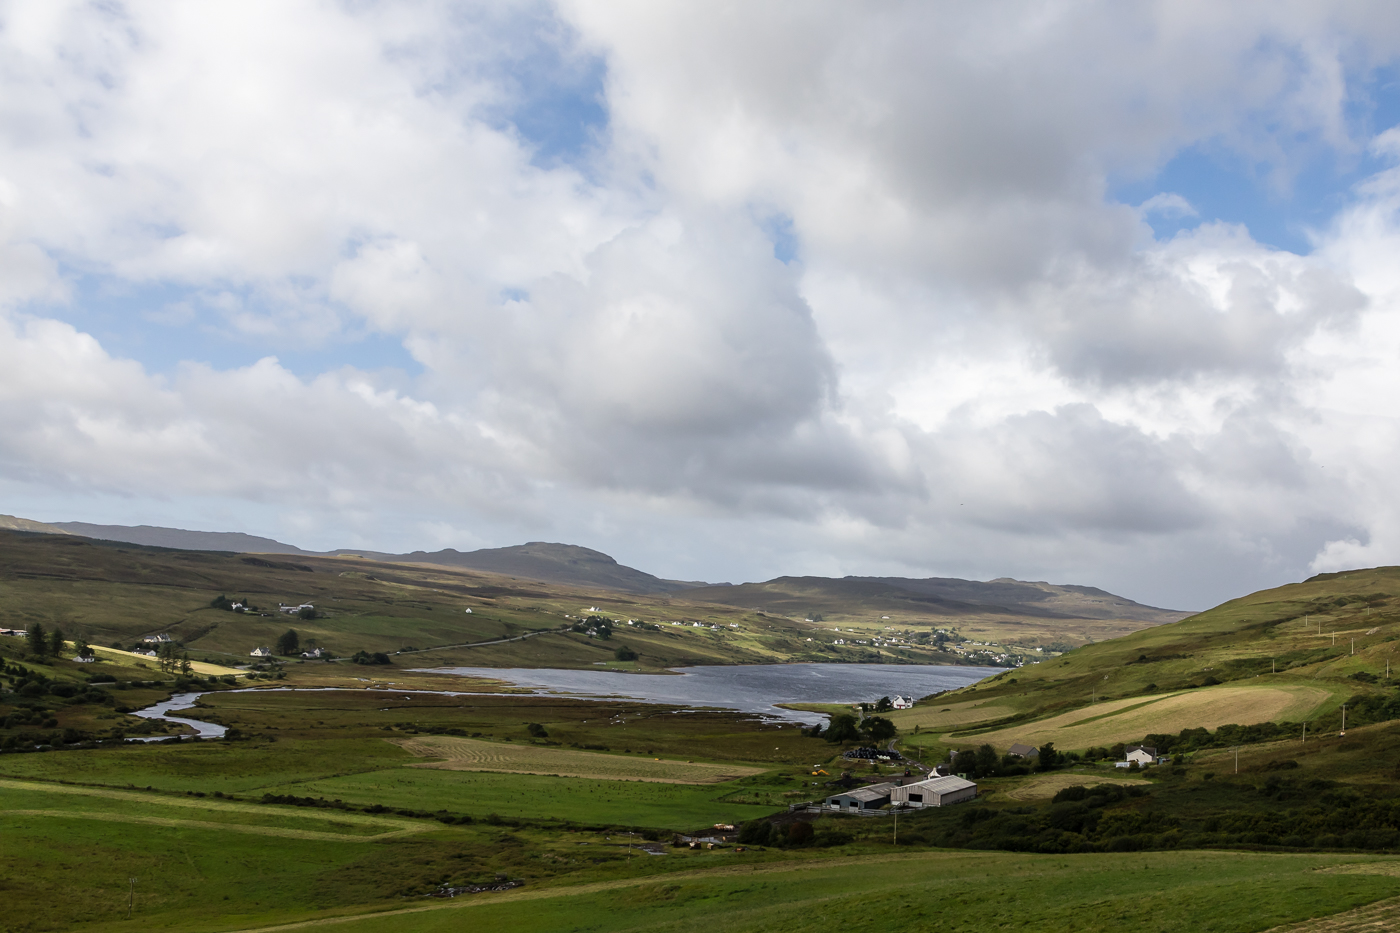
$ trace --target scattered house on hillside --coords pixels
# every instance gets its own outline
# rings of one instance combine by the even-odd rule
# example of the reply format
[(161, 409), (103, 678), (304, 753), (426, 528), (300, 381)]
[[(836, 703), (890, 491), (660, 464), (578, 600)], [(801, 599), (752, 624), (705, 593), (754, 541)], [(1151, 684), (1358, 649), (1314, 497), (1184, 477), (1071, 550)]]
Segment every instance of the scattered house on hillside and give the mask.
[(973, 782), (954, 776), (943, 776), (892, 788), (890, 800), (893, 805), (917, 808), (936, 806), (944, 806), (973, 799), (977, 796), (977, 785)]
[(826, 797), (825, 808), (847, 812), (866, 810), (878, 810), (890, 802), (891, 792), (897, 785), (893, 783), (881, 783), (853, 789)]
[(71, 660), (81, 663), (91, 663), (96, 661), (96, 658), (92, 656), (75, 655)]
[(306, 659), (320, 659), (329, 657), (330, 653), (325, 649), (320, 647), (316, 647), (301, 653), (301, 658)]
[(471, 608), (467, 608), (463, 611), (467, 614), (473, 614), (473, 610)]
[(896, 695), (892, 701), (892, 708), (896, 710), (911, 709), (914, 705), (914, 700), (912, 696), (904, 696)]
[(268, 647), (257, 647), (250, 652), (250, 657), (261, 658), (266, 658), (275, 656), (272, 648)]
[(310, 603), (305, 603), (297, 605), (287, 605), (279, 603), (278, 608), (280, 612), (291, 614), (298, 614), (302, 609), (314, 610), (314, 605)]
[(157, 651), (153, 650), (147, 650), (143, 651), (138, 651), (133, 653), (143, 656), (154, 658), (159, 656)]
[(1034, 757), (1038, 757), (1038, 748), (1021, 743), (1013, 743), (1008, 750), (1007, 754), (1013, 757), (1019, 757), (1023, 758)]
[(1153, 747), (1135, 745), (1126, 747), (1124, 761), (1115, 762), (1116, 767), (1125, 768), (1130, 767), (1135, 761), (1141, 768), (1157, 763), (1157, 749)]
[(152, 644), (163, 644), (170, 643), (174, 640), (168, 634), (162, 633), (163, 634), (151, 635), (146, 636), (142, 639), (143, 643)]

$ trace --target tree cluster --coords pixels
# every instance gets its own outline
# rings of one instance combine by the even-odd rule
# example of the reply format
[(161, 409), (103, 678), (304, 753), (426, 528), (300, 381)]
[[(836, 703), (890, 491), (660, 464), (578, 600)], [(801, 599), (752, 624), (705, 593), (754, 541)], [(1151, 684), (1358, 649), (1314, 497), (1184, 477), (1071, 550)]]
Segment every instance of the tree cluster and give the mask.
[(886, 742), (898, 735), (898, 730), (890, 720), (884, 717), (872, 716), (859, 720), (852, 714), (838, 714), (832, 716), (824, 732), (819, 724), (810, 730), (804, 730), (804, 734), (824, 737), (830, 742), (839, 744), (864, 740), (874, 742)]
[(378, 652), (370, 653), (363, 650), (359, 650), (349, 658), (353, 663), (365, 665), (388, 665), (392, 663), (390, 658), (385, 652)]
[(595, 615), (591, 615), (585, 619), (577, 621), (570, 627), (570, 631), (581, 633), (604, 640), (611, 639), (613, 632), (614, 621)]

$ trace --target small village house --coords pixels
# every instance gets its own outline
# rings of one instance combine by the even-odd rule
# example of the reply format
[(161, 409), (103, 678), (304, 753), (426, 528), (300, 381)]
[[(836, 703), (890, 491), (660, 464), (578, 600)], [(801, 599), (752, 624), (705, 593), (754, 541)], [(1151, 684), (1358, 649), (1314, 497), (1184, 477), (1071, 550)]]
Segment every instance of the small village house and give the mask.
[(1008, 750), (1007, 754), (1013, 757), (1019, 757), (1023, 758), (1034, 757), (1038, 757), (1038, 748), (1021, 743), (1013, 743)]
[(142, 641), (147, 644), (162, 644), (171, 643), (173, 640), (170, 635), (163, 633), (161, 634), (145, 636)]
[(896, 710), (901, 710), (913, 708), (914, 704), (914, 700), (912, 696), (904, 696), (896, 695), (892, 701), (892, 708)]
[(257, 647), (250, 652), (250, 657), (261, 658), (266, 658), (275, 656), (272, 648), (268, 647)]
[(1130, 767), (1135, 761), (1141, 768), (1157, 763), (1157, 749), (1153, 747), (1135, 745), (1126, 747), (1124, 761), (1114, 763), (1118, 767)]

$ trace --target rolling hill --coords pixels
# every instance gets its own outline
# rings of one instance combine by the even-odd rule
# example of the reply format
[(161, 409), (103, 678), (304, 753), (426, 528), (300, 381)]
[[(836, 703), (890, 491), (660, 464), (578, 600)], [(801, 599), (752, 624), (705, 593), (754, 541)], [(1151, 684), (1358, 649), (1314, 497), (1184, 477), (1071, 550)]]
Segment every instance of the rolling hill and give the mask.
[(542, 542), (531, 542), (524, 545), (462, 552), (450, 548), (433, 552), (415, 551), (405, 555), (346, 549), (329, 552), (334, 555), (358, 555), (385, 562), (425, 564), (468, 569), (563, 585), (606, 589), (635, 594), (654, 594), (688, 590), (705, 584), (667, 580), (621, 564), (607, 554), (580, 546)]
[(763, 583), (704, 587), (683, 591), (687, 598), (825, 622), (916, 622), (945, 626), (955, 625), (970, 638), (991, 637), (1023, 644), (1047, 644), (1058, 640), (1073, 644), (1109, 639), (1152, 626), (1178, 621), (1191, 613), (1145, 606), (1093, 587), (1024, 582), (1005, 578), (982, 582), (951, 578), (837, 577), (780, 577)]
[(938, 709), (895, 715), (927, 729), (950, 729), (950, 741), (1004, 747), (1015, 741), (1052, 741), (1064, 748), (1135, 739), (1148, 734), (1233, 723), (1317, 721), (1322, 716), (1331, 727), (1341, 704), (1390, 694), (1391, 676), (1400, 677), (1400, 566), (1328, 574), (1243, 596), (1178, 622), (1161, 625), (1003, 673), (977, 685), (939, 698)]

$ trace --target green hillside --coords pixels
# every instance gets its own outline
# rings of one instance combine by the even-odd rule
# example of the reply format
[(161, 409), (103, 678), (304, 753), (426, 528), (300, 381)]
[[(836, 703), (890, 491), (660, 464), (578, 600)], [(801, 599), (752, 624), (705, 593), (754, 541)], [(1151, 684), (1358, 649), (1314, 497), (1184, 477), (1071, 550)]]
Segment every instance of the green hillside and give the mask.
[[(304, 647), (319, 646), (342, 658), (359, 651), (403, 654), (417, 665), (593, 667), (600, 663), (629, 668), (656, 669), (689, 664), (768, 663), (776, 661), (843, 661), (958, 664), (981, 660), (940, 646), (928, 638), (881, 646), (849, 636), (840, 646), (825, 628), (794, 619), (662, 594), (638, 595), (519, 579), (498, 574), (426, 564), (382, 563), (354, 556), (325, 557), (239, 554), (168, 549), (66, 536), (0, 531), (0, 627), (23, 629), (36, 622), (99, 645), (131, 646), (148, 635), (169, 634), (192, 658), (217, 663), (245, 662), (253, 648), (272, 645), (291, 627)], [(592, 615), (620, 621), (606, 639), (567, 629)], [(295, 605), (313, 604), (315, 618), (301, 618), (278, 611), (279, 604)], [(615, 653), (624, 646), (638, 654), (636, 661), (617, 662)], [(229, 611), (233, 602), (246, 602), (248, 611)], [(528, 639), (478, 645), (526, 635)], [(225, 596), (224, 609), (212, 604)]]
[(1228, 723), (1319, 721), (1319, 726), (1334, 726), (1343, 702), (1390, 697), (1389, 671), (1400, 677), (1400, 658), (1395, 654), (1400, 625), (1400, 568), (1390, 567), (1331, 574), (1245, 596), (1183, 620), (1092, 645), (1000, 675), (894, 716), (904, 726), (946, 732), (949, 742), (988, 743), (1003, 748), (1015, 741), (1053, 741), (1061, 748), (1081, 748), (1195, 727), (1213, 728)]

